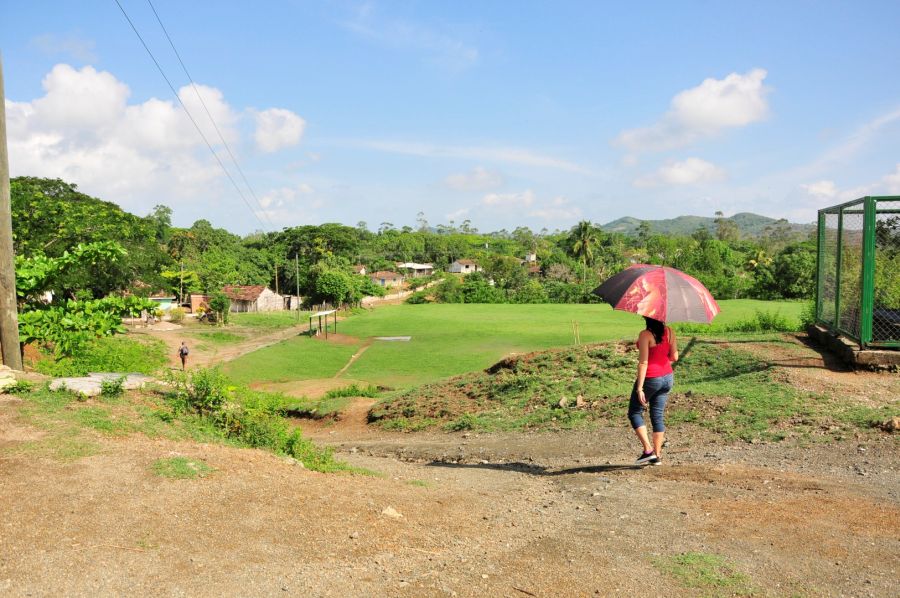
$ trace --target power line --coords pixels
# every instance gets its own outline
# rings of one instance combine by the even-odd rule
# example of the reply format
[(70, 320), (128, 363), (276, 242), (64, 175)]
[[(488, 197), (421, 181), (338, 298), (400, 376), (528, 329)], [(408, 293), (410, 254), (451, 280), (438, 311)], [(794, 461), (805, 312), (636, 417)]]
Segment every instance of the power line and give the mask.
[(248, 208), (263, 228), (265, 229), (265, 225), (254, 210), (242, 191), (219, 157), (180, 97), (159, 63), (123, 7), (119, 0), (114, 0), (131, 27), (137, 37), (150, 57), (188, 117), (207, 146), (221, 168)]
[(261, 212), (274, 230), (276, 228), (265, 209), (262, 205), (255, 192), (240, 166), (229, 145), (222, 134), (188, 70), (153, 4), (151, 0), (147, 1), (156, 18), (193, 89), (197, 97), (204, 109), (218, 136), (230, 157), (251, 195), (260, 209)]

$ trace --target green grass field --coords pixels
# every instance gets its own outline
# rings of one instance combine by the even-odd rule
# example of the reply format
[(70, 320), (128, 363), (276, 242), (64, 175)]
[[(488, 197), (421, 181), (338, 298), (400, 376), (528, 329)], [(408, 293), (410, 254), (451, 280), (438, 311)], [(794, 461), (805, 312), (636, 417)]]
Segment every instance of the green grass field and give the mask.
[[(356, 315), (338, 324), (338, 332), (360, 339), (360, 345), (338, 345), (300, 337), (249, 354), (227, 364), (224, 372), (240, 383), (303, 380), (334, 376), (367, 338), (378, 336), (412, 336), (409, 342), (375, 341), (342, 376), (348, 379), (397, 388), (403, 388), (487, 367), (509, 353), (522, 353), (574, 344), (573, 323), (577, 321), (582, 344), (636, 337), (644, 322), (636, 315), (612, 310), (608, 305), (505, 305), (425, 304), (386, 306)], [(797, 302), (771, 302), (748, 300), (720, 301), (722, 312), (715, 320), (717, 324), (729, 324), (753, 317), (757, 311), (778, 312), (794, 321), (799, 317), (804, 304)]]

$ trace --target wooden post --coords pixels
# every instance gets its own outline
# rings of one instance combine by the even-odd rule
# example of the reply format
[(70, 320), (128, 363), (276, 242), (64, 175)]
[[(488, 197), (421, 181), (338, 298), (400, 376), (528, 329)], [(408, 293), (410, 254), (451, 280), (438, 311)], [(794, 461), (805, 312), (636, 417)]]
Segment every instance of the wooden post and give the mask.
[(2, 57), (0, 57), (0, 354), (5, 365), (15, 370), (23, 370), (22, 357), (18, 328), (16, 285), (14, 251), (12, 232), (10, 190), (5, 108), (5, 97), (3, 84)]
[(296, 305), (297, 313), (297, 317), (298, 323), (300, 320), (300, 307), (299, 284), (299, 265), (298, 256), (295, 252), (295, 273), (296, 291), (297, 307)]

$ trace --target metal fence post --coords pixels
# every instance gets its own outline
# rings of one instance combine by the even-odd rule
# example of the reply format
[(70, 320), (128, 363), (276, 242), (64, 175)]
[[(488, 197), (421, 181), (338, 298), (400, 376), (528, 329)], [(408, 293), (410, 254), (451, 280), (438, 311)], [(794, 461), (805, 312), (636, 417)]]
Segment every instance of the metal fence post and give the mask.
[(841, 287), (842, 265), (843, 243), (842, 235), (843, 231), (843, 207), (838, 209), (838, 215), (836, 253), (836, 257), (835, 296), (834, 330), (839, 330), (841, 326), (840, 314), (841, 300)]
[(873, 323), (874, 299), (875, 255), (876, 202), (874, 197), (866, 196), (864, 200), (863, 245), (863, 259), (861, 271), (860, 338), (860, 347), (865, 347), (872, 341)]
[(820, 210), (818, 214), (817, 247), (816, 281), (815, 318), (816, 322), (824, 322), (823, 317), (822, 308), (824, 284), (824, 272), (825, 230), (826, 218), (824, 213)]

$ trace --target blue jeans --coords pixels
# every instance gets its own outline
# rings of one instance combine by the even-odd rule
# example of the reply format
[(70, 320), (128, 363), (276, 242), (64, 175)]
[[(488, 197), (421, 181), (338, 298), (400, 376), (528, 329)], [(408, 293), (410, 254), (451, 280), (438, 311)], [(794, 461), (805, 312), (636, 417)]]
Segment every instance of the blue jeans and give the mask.
[[(664, 432), (665, 428), (663, 416), (669, 393), (673, 387), (675, 377), (671, 373), (664, 376), (652, 378), (646, 378), (643, 387), (645, 395), (649, 405), (650, 417), (654, 433)], [(634, 430), (644, 425), (643, 415), (642, 417), (643, 407), (638, 399), (636, 382), (629, 402), (628, 417)]]

